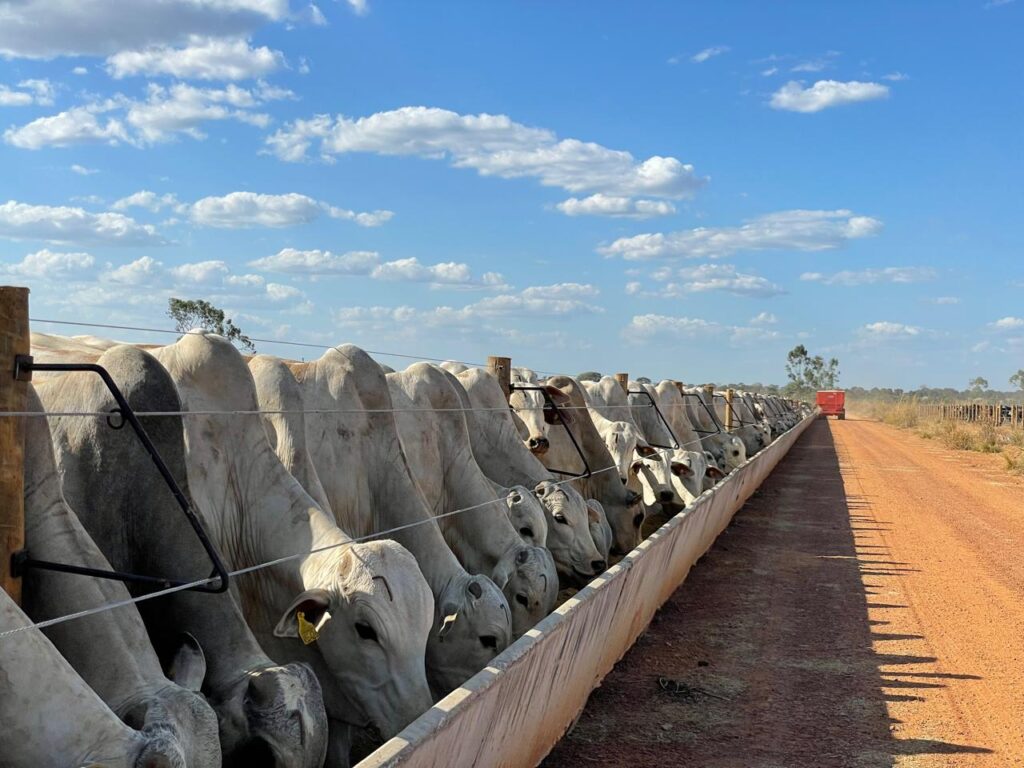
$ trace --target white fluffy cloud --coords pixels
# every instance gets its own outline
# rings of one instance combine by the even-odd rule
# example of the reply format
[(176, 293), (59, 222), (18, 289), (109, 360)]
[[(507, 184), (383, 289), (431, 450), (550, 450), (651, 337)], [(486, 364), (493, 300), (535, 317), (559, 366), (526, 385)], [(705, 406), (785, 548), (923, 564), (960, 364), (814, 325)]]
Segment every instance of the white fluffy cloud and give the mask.
[(381, 210), (367, 213), (361, 213), (335, 207), (298, 193), (275, 194), (264, 194), (242, 191), (236, 191), (220, 197), (213, 196), (200, 199), (189, 207), (189, 215), (193, 222), (204, 226), (220, 228), (287, 227), (310, 223), (325, 213), (333, 218), (351, 220), (363, 227), (373, 227), (385, 222), (393, 216), (393, 212)]
[(721, 332), (723, 327), (719, 324), (698, 318), (678, 317), (655, 314), (635, 315), (624, 331), (624, 335), (635, 340), (644, 340), (656, 336), (663, 336), (690, 338), (700, 335)]
[(122, 214), (113, 212), (91, 213), (81, 208), (62, 206), (32, 205), (11, 200), (0, 205), (0, 238), (20, 240), (39, 240), (51, 243), (78, 245), (160, 245), (166, 242), (151, 225), (143, 225)]
[(244, 34), (269, 21), (283, 21), (291, 15), (287, 0), (134, 0), (128, 9), (120, 0), (20, 0), (6, 3), (0, 9), (0, 57), (18, 57), (44, 59), (65, 55), (108, 55), (122, 50), (185, 42), (191, 34), (232, 35)]
[(46, 79), (27, 79), (19, 82), (16, 90), (4, 85), (0, 85), (0, 107), (22, 106), (35, 105), (49, 106), (54, 103), (55, 87)]
[(338, 275), (358, 275), (384, 281), (422, 282), (438, 287), (484, 288), (498, 290), (506, 288), (504, 279), (499, 273), (491, 272), (485, 273), (482, 278), (475, 278), (467, 263), (447, 262), (431, 265), (422, 264), (416, 257), (383, 262), (378, 253), (369, 251), (357, 251), (339, 254), (321, 250), (299, 250), (292, 248), (284, 248), (276, 254), (249, 262), (248, 266), (264, 272), (317, 276)]
[(246, 39), (192, 36), (184, 47), (158, 45), (139, 50), (121, 51), (107, 58), (107, 72), (116, 79), (139, 75), (149, 76), (166, 75), (183, 79), (218, 80), (223, 81), (262, 78), (285, 64), (282, 52), (265, 47), (253, 48)]
[(380, 262), (379, 254), (371, 251), (357, 251), (338, 254), (321, 250), (300, 250), (292, 248), (286, 248), (273, 255), (250, 261), (247, 266), (266, 272), (307, 275), (368, 275)]
[(926, 267), (887, 267), (878, 269), (872, 268), (859, 271), (841, 271), (831, 275), (814, 272), (803, 273), (800, 277), (801, 281), (817, 282), (827, 285), (857, 286), (869, 284), (886, 283), (908, 284), (932, 280), (936, 278), (936, 270)]
[(63, 278), (77, 276), (91, 269), (95, 262), (93, 256), (84, 252), (54, 252), (47, 249), (43, 249), (26, 255), (21, 262), (9, 265), (0, 265), (0, 274), (43, 279)]
[(72, 164), (69, 169), (74, 173), (78, 175), (87, 176), (96, 174), (99, 170), (86, 167), (79, 164)]
[(713, 258), (726, 257), (740, 252), (770, 250), (818, 251), (837, 248), (847, 241), (878, 234), (883, 224), (875, 218), (854, 215), (850, 210), (819, 211), (811, 210), (789, 210), (765, 215), (751, 220), (739, 227), (711, 228), (705, 227), (669, 233), (649, 233), (619, 239), (597, 251), (607, 256), (620, 256), (629, 260), (642, 260), (664, 258)]
[(880, 321), (865, 325), (862, 329), (863, 333), (871, 337), (889, 339), (906, 339), (919, 337), (924, 330), (919, 327), (896, 322), (884, 321)]
[(11, 127), (4, 132), (4, 140), (9, 144), (25, 149), (38, 149), (51, 146), (62, 147), (88, 143), (125, 144), (143, 146), (170, 141), (184, 134), (199, 141), (207, 136), (201, 128), (206, 122), (231, 120), (261, 127), (269, 125), (269, 116), (255, 109), (268, 102), (293, 97), (292, 92), (260, 83), (250, 90), (231, 84), (221, 89), (204, 89), (179, 82), (167, 87), (149, 83), (144, 100), (132, 100), (121, 96), (103, 101), (76, 106), (58, 114), (39, 118), (20, 126)]
[(443, 109), (423, 107), (405, 107), (360, 118), (320, 115), (308, 120), (296, 120), (273, 134), (266, 141), (268, 151), (285, 161), (305, 160), (311, 149), (326, 161), (339, 154), (361, 152), (388, 155), (409, 155), (435, 159), (448, 158), (454, 167), (475, 169), (480, 175), (507, 178), (536, 178), (544, 186), (560, 188), (575, 193), (599, 193), (614, 197), (652, 196), (670, 198), (690, 198), (707, 180), (695, 175), (693, 167), (673, 157), (653, 156), (640, 162), (629, 153), (574, 139), (558, 139), (554, 132), (517, 123), (504, 115), (465, 115)]
[(678, 298), (687, 294), (707, 292), (722, 292), (734, 295), (767, 298), (787, 293), (782, 287), (760, 276), (739, 272), (734, 265), (708, 263), (696, 266), (677, 269), (663, 268), (651, 273), (654, 279), (665, 284), (654, 290), (644, 290), (640, 283), (635, 282), (627, 284), (627, 293), (646, 298)]
[(168, 193), (160, 195), (149, 190), (143, 190), (119, 199), (110, 206), (116, 210), (125, 210), (132, 207), (139, 207), (153, 212), (157, 212), (165, 208), (177, 209), (181, 206), (175, 195)]
[(633, 199), (621, 196), (611, 196), (600, 193), (595, 194), (582, 199), (572, 197), (556, 205), (557, 209), (569, 216), (594, 215), (629, 218), (648, 218), (658, 216), (670, 215), (677, 212), (672, 202), (661, 200)]
[(961, 303), (961, 299), (959, 297), (949, 296), (941, 296), (930, 299), (929, 302), (938, 305), (943, 306), (956, 305)]
[(1024, 328), (1024, 318), (1020, 318), (1012, 316), (1007, 316), (990, 323), (990, 327), (1000, 331), (1013, 331)]
[(762, 326), (733, 326), (697, 318), (653, 314), (635, 315), (622, 332), (623, 337), (635, 343), (659, 343), (676, 340), (691, 340), (728, 335), (728, 341), (735, 346), (742, 346), (783, 338), (779, 332)]
[[(419, 329), (453, 328), (499, 335), (508, 318), (537, 317), (566, 318), (580, 315), (602, 313), (603, 308), (583, 301), (579, 298), (557, 298), (569, 294), (576, 295), (597, 293), (593, 287), (576, 284), (560, 284), (529, 287), (517, 294), (505, 294), (486, 298), (462, 307), (441, 306), (430, 309), (420, 309), (407, 306), (392, 307), (374, 306), (341, 308), (334, 313), (335, 321), (343, 327), (384, 332), (405, 331), (414, 332)], [(498, 326), (488, 325), (498, 321)]]
[(75, 145), (100, 143), (114, 145), (131, 140), (124, 124), (120, 119), (102, 116), (111, 108), (109, 104), (74, 107), (55, 115), (38, 118), (20, 127), (11, 127), (4, 132), (4, 142), (17, 147), (34, 150), (49, 146), (64, 147)]
[(505, 288), (504, 278), (497, 272), (486, 272), (480, 280), (474, 277), (468, 264), (455, 262), (445, 262), (432, 265), (423, 265), (415, 257), (381, 263), (370, 272), (370, 277), (376, 280), (421, 282), (428, 283), (436, 287), (444, 286), (483, 287), (498, 289)]
[(220, 302), (237, 302), (257, 307), (262, 303), (265, 307), (303, 313), (308, 312), (313, 306), (302, 291), (294, 286), (266, 281), (262, 276), (254, 274), (233, 275), (225, 261), (212, 260), (169, 266), (149, 256), (144, 256), (116, 267), (109, 265), (100, 282), (106, 285), (120, 285), (143, 286), (162, 295), (170, 295), (176, 290), (202, 290), (204, 297)]
[(729, 46), (713, 46), (703, 49), (691, 57), (691, 61), (695, 63), (702, 63), (712, 58), (727, 52), (730, 50)]
[(800, 82), (794, 81), (788, 82), (772, 95), (770, 104), (773, 109), (809, 113), (813, 113), (828, 108), (846, 104), (887, 98), (889, 94), (889, 87), (878, 83), (853, 81), (845, 82), (830, 80), (821, 80), (806, 88)]
[(773, 325), (778, 323), (778, 319), (773, 313), (767, 312), (761, 312), (749, 321), (751, 326), (762, 325)]

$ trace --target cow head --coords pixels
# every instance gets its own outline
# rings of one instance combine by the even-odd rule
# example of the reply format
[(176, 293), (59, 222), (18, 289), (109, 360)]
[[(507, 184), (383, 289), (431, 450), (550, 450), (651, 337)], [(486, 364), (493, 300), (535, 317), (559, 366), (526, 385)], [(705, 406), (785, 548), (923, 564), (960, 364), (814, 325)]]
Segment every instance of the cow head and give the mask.
[(434, 624), (427, 647), (428, 671), (429, 681), (435, 694), (440, 698), (457, 687), (482, 668), (511, 642), (511, 616), (508, 604), (503, 594), (488, 577), (463, 573), (451, 579), (438, 596)]
[(569, 484), (556, 485), (553, 481), (541, 481), (534, 490), (541, 503), (547, 516), (547, 530), (546, 547), (551, 553), (558, 573), (564, 582), (574, 586), (581, 586), (607, 568), (607, 553), (602, 554), (596, 545), (590, 531), (590, 513), (582, 496)]
[(659, 504), (666, 506), (683, 506), (683, 500), (675, 490), (673, 482), (674, 475), (672, 471), (669, 454), (650, 449), (646, 455), (641, 455), (638, 448), (638, 456), (631, 466), (631, 471), (638, 479), (641, 485), (644, 504), (650, 507)]
[(548, 523), (543, 506), (536, 496), (523, 486), (514, 486), (504, 491), (508, 516), (511, 523), (525, 543), (537, 546), (544, 546), (548, 535)]
[(340, 694), (365, 725), (373, 725), (388, 739), (433, 704), (425, 675), (424, 658), (434, 610), (432, 594), (412, 555), (395, 542), (384, 540), (347, 545), (310, 558), (303, 566), (305, 582), (314, 585), (295, 597), (274, 629), (275, 636), (314, 645), (337, 683)]
[(511, 547), (503, 556), (494, 570), (494, 579), (506, 597), (512, 614), (512, 625), (513, 637), (519, 637), (553, 609), (557, 597), (558, 585), (557, 572), (551, 554), (546, 548), (522, 544)]
[[(549, 403), (548, 399), (561, 409), (571, 404), (569, 396), (557, 388), (549, 385), (541, 385), (548, 396), (546, 399), (543, 392), (532, 390), (514, 390), (510, 402), (526, 428), (527, 436), (524, 440), (525, 445), (534, 455), (541, 456), (547, 452), (551, 444), (550, 431), (552, 427), (561, 428), (563, 418), (566, 424), (572, 424), (574, 417), (572, 410), (561, 411), (562, 420)], [(538, 386), (534, 383), (527, 383), (531, 386)]]

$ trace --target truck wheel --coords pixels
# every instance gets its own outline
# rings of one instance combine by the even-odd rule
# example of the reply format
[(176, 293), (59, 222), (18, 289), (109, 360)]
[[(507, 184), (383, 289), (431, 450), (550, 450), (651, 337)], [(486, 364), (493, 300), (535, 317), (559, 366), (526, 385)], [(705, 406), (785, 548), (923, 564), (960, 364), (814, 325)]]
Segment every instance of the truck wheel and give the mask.
[(838, 416), (838, 420), (845, 420), (845, 413), (840, 413)]

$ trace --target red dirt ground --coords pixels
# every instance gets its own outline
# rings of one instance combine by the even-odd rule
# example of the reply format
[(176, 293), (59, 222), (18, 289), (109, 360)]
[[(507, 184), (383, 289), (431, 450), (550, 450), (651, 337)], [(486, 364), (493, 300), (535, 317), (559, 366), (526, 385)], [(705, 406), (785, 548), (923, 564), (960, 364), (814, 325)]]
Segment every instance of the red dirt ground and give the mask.
[[(955, 452), (876, 422), (849, 420), (814, 423), (656, 617), (650, 628), (592, 696), (580, 720), (546, 760), (544, 766), (693, 766), (725, 768), (1024, 766), (1024, 482), (1001, 471), (999, 458)], [(679, 692), (662, 690), (659, 677), (679, 682)]]

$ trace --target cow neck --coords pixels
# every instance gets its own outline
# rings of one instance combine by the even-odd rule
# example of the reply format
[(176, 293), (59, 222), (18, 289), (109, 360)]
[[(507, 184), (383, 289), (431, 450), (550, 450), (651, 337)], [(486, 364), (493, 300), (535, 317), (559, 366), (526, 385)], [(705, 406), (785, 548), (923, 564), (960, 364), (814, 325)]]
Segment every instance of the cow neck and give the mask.
[(306, 421), (301, 390), (291, 370), (278, 358), (267, 355), (258, 355), (248, 362), (254, 380), (260, 411), (274, 411), (278, 413), (266, 413), (263, 417), (268, 434), (275, 436), (274, 447), (276, 454), (288, 471), (325, 512), (331, 513), (331, 506), (309, 453), (306, 442)]
[[(7, 739), (9, 751), (3, 755), (5, 764), (22, 765), (92, 765), (97, 763), (133, 765), (147, 738), (120, 721), (42, 633), (32, 630), (20, 632), (4, 639), (3, 658), (0, 666), (5, 678), (5, 710), (9, 713), (3, 725), (9, 735), (20, 733), (22, 737)], [(4, 592), (0, 589), (0, 630), (20, 629), (29, 626), (30, 620)]]
[[(188, 579), (209, 574), (209, 560), (151, 462), (132, 437), (127, 455), (117, 452), (126, 431), (113, 432), (100, 420), (89, 420), (86, 426), (77, 417), (57, 417), (48, 419), (66, 494), (73, 506), (84, 514), (80, 520), (114, 568)], [(154, 642), (166, 641), (185, 630), (195, 636), (207, 654), (207, 688), (216, 692), (235, 683), (240, 670), (254, 670), (271, 664), (247, 625), (233, 596), (182, 592), (161, 600), (158, 611), (148, 602), (139, 606)], [(180, 397), (166, 370), (146, 353), (129, 346), (118, 346), (99, 358), (135, 410), (181, 411)], [(48, 411), (106, 412), (116, 404), (102, 383), (92, 374), (71, 373), (36, 387)], [(146, 429), (186, 495), (190, 495), (185, 459), (183, 420), (179, 417), (161, 417), (158, 428), (172, 420), (173, 428)], [(145, 504), (136, 503), (142, 494), (146, 494)]]
[[(420, 409), (417, 429), (430, 429), (437, 439), (433, 441), (438, 455), (428, 470), (440, 473), (439, 498), (435, 500), (434, 515), (460, 510), (468, 510), (438, 520), (445, 539), (468, 572), (490, 574), (510, 548), (522, 542), (510, 524), (494, 490), (473, 457), (465, 418), (461, 412), (428, 410), (459, 408), (459, 403), (450, 384), (437, 371), (426, 366), (414, 366), (409, 370), (395, 376), (409, 399)], [(429, 468), (419, 466), (417, 476)]]
[[(156, 692), (168, 685), (135, 606), (128, 607), (49, 627), (45, 633), (103, 700), (116, 710), (133, 697)], [(55, 562), (64, 562), (110, 571), (110, 565), (67, 505), (61, 491), (49, 430), (45, 418), (26, 419), (25, 448), (25, 489), (26, 545), (33, 558)], [(36, 622), (129, 599), (128, 590), (120, 582), (45, 571), (32, 571), (26, 579), (26, 604)], [(29, 408), (34, 411), (43, 411), (37, 395), (30, 389)]]
[[(308, 574), (320, 572), (320, 563), (336, 558), (332, 551), (350, 540), (285, 469), (272, 449), (258, 414), (229, 416), (199, 415), (185, 418), (188, 452), (189, 478), (195, 495), (205, 500), (203, 507), (217, 541), (234, 568), (242, 568), (331, 546), (326, 552), (315, 553), (274, 566), (274, 584), (292, 593), (321, 584), (309, 583)], [(186, 409), (196, 411), (258, 411), (254, 382), (240, 355), (232, 348), (213, 350), (188, 348), (216, 343), (190, 334), (158, 353), (174, 379)], [(263, 579), (249, 577), (243, 582), (254, 587)]]
[(317, 454), (322, 459), (329, 455), (335, 458), (329, 482), (331, 506), (345, 510), (339, 517), (357, 524), (357, 536), (368, 536), (380, 531), (416, 523), (415, 527), (393, 531), (388, 537), (410, 551), (415, 558), (432, 592), (437, 595), (462, 567), (445, 542), (419, 486), (414, 482), (409, 464), (402, 451), (394, 416), (390, 411), (393, 407), (386, 380), (378, 365), (366, 353), (349, 346), (345, 355), (330, 352), (315, 363), (315, 373), (304, 371), (306, 390), (324, 410), (349, 412), (328, 415), (321, 445), (329, 450)]
[[(477, 369), (458, 377), (465, 398), (464, 404), (468, 409), (465, 416), (474, 454), (481, 469), (488, 478), (504, 487), (519, 485), (532, 489), (543, 481), (554, 479), (550, 472), (524, 445), (503, 395), (497, 382), (489, 375)], [(464, 381), (469, 381), (470, 385), (462, 388)]]

